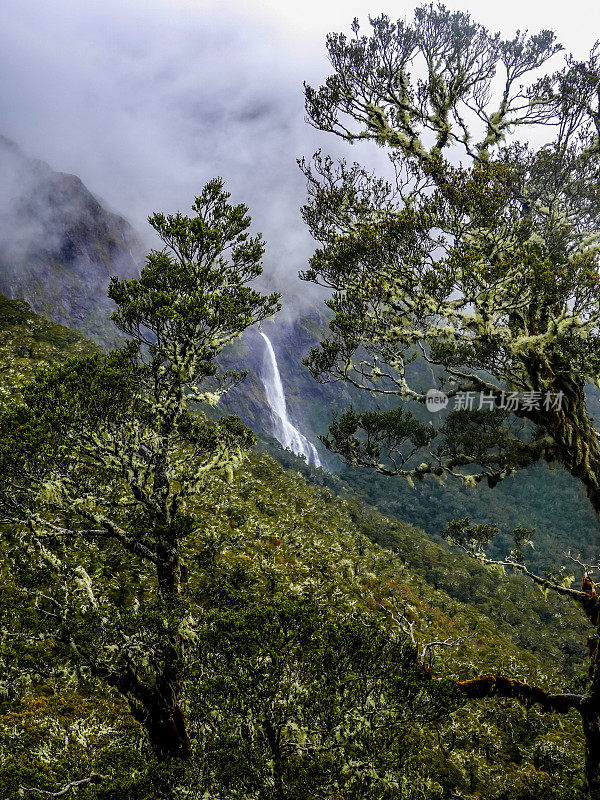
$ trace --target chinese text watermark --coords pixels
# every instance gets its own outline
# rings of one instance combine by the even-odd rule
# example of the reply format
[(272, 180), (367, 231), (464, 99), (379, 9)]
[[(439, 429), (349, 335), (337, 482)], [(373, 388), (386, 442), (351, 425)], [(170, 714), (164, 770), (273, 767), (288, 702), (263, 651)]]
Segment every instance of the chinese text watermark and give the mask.
[(490, 410), (498, 408), (508, 411), (530, 411), (537, 410), (542, 411), (561, 410), (564, 392), (551, 392), (529, 391), (520, 393), (516, 392), (507, 392), (491, 393), (469, 391), (458, 392), (451, 397), (438, 389), (429, 389), (426, 394), (426, 406), (429, 411), (434, 413), (442, 410), (452, 403), (451, 410)]

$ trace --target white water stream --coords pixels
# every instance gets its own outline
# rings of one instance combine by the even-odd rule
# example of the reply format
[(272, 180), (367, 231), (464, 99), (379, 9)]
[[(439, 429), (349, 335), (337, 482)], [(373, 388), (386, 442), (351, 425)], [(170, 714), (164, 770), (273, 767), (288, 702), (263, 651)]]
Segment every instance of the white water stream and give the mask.
[(312, 462), (314, 466), (320, 467), (321, 463), (318, 453), (315, 447), (290, 421), (287, 414), (285, 395), (275, 354), (271, 343), (267, 335), (260, 332), (266, 344), (266, 349), (262, 379), (268, 404), (271, 408), (275, 429), (273, 433), (275, 437), (285, 449), (289, 449), (297, 455), (303, 456), (308, 464)]

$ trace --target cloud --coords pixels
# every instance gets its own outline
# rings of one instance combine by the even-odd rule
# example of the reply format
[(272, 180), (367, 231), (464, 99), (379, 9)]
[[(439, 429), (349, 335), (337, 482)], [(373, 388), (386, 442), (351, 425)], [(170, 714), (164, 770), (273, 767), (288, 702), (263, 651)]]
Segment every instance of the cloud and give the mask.
[(297, 212), (303, 199), (304, 183), (294, 159), (315, 149), (311, 130), (303, 122), (302, 57), (286, 61), (281, 51), (276, 27), (235, 17), (204, 16), (186, 4), (81, 4), (59, 0), (52, 3), (28, 2), (25, 9), (3, 7), (0, 19), (0, 68), (4, 77), (0, 91), (4, 134), (16, 140), (28, 154), (48, 161), (53, 168), (78, 174), (92, 190), (144, 232), (146, 215), (155, 210), (186, 210), (207, 179), (221, 174), (235, 201), (248, 203), (256, 228), (262, 230), (269, 244), (268, 269), (279, 277), (294, 275), (304, 264), (312, 246)]
[[(380, 12), (367, 1), (285, 4), (271, 0), (254, 0), (249, 3), (188, 0), (132, 0), (126, 4), (112, 0), (28, 0), (24, 3), (4, 3), (0, 9), (0, 132), (16, 140), (29, 155), (47, 160), (54, 169), (75, 173), (113, 209), (129, 217), (143, 235), (151, 236), (144, 219), (153, 211), (187, 210), (203, 183), (220, 174), (236, 202), (247, 202), (256, 227), (263, 232), (268, 244), (266, 267), (276, 281), (302, 292), (307, 289), (295, 279), (314, 247), (300, 219), (299, 208), (304, 199), (304, 181), (294, 159), (311, 154), (319, 147), (381, 166), (385, 155), (376, 149), (348, 148), (332, 137), (317, 133), (304, 122), (302, 80), (317, 85), (329, 71), (324, 44), (326, 31), (347, 29), (352, 18)], [(513, 1), (527, 26), (535, 29), (535, 3), (523, 10)], [(486, 22), (484, 0), (474, 0), (467, 5)], [(397, 4), (387, 4), (392, 17), (398, 12)], [(398, 10), (409, 15), (411, 5)]]

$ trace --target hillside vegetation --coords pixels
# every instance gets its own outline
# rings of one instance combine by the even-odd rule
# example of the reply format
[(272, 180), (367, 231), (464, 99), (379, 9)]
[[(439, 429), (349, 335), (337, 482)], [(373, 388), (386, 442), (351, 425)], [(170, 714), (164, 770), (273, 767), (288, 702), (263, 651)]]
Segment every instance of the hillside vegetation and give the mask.
[[(149, 756), (141, 729), (122, 702), (69, 664), (68, 645), (53, 633), (52, 621), (41, 615), (31, 597), (53, 584), (52, 568), (40, 574), (19, 557), (19, 539), (7, 531), (0, 564), (3, 681), (0, 714), (0, 794), (10, 800), (32, 788), (55, 793), (69, 783), (87, 779), (77, 787), (79, 798), (151, 798), (164, 781), (180, 787), (178, 797), (219, 798), (392, 798), (576, 798), (581, 787), (582, 741), (575, 718), (549, 716), (508, 703), (464, 705), (445, 678), (467, 678), (491, 670), (558, 688), (581, 687), (585, 629), (576, 609), (551, 598), (550, 602), (519, 579), (506, 579), (446, 550), (417, 529), (361, 505), (339, 478), (282, 468), (269, 454), (257, 452), (239, 469), (231, 485), (214, 476), (190, 507), (197, 525), (184, 553), (185, 580), (192, 599), (193, 655), (186, 711), (195, 746), (189, 774), (165, 776)], [(17, 386), (40, 364), (90, 347), (80, 336), (38, 318), (22, 302), (2, 300), (0, 363), (9, 365), (18, 351), (17, 369), (2, 371), (4, 397), (16, 398)], [(132, 632), (146, 614), (151, 625), (154, 598), (132, 560), (102, 544), (76, 548), (79, 564), (120, 608), (135, 610)], [(428, 649), (433, 678), (415, 669), (412, 654), (430, 642), (450, 639), (460, 645)], [(313, 481), (331, 480), (339, 496)], [(90, 625), (93, 619), (81, 611), (81, 624)], [(412, 624), (413, 641), (402, 629)]]

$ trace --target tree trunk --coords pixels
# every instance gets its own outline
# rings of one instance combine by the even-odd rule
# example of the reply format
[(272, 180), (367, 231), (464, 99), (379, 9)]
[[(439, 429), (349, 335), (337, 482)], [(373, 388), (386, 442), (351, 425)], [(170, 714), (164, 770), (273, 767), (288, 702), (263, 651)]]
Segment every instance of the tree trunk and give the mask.
[(585, 772), (588, 789), (590, 793), (591, 800), (600, 800), (600, 716), (597, 711), (592, 711), (582, 710), (582, 722), (585, 739)]
[(589, 637), (587, 641), (589, 660), (589, 675), (590, 681), (589, 694), (581, 708), (582, 725), (585, 738), (585, 771), (588, 788), (593, 800), (600, 800), (600, 599), (592, 587), (586, 594), (586, 600), (581, 604), (589, 620), (596, 628), (595, 633)]
[[(162, 671), (159, 675), (153, 688), (149, 690), (142, 701), (144, 717), (142, 721), (147, 731), (153, 751), (159, 760), (166, 760), (170, 758), (185, 760), (190, 756), (190, 743), (184, 715), (179, 703), (181, 694), (181, 685), (183, 674), (183, 664), (181, 648), (181, 638), (175, 621), (171, 620), (173, 628), (164, 634), (170, 641), (166, 648)], [(180, 566), (175, 536), (169, 531), (159, 551), (159, 560), (157, 566), (158, 591), (168, 608), (177, 599), (180, 592)], [(167, 608), (167, 614), (176, 612)]]
[(93, 673), (118, 691), (128, 701), (132, 715), (146, 730), (153, 751), (159, 761), (166, 761), (170, 759), (188, 760), (190, 753), (190, 744), (183, 713), (179, 704), (180, 690), (180, 678), (177, 660), (169, 655), (153, 687), (145, 686), (138, 678), (134, 671), (128, 668), (125, 672), (110, 672), (102, 668), (94, 668)]
[(567, 407), (563, 412), (558, 414), (553, 426), (548, 431), (557, 444), (557, 459), (568, 472), (585, 486), (588, 497), (596, 513), (600, 515), (600, 444), (595, 430), (585, 408), (585, 400), (583, 396), (572, 402), (567, 402)]
[(574, 592), (574, 598), (596, 630), (587, 640), (589, 659), (589, 688), (585, 695), (566, 694), (551, 694), (541, 688), (514, 679), (492, 674), (469, 680), (457, 682), (457, 688), (471, 699), (494, 697), (514, 698), (526, 705), (535, 705), (543, 711), (553, 713), (568, 713), (572, 710), (577, 710), (581, 716), (583, 733), (585, 740), (585, 777), (591, 800), (600, 800), (600, 597), (594, 589), (593, 584), (584, 577), (581, 591)]
[[(546, 460), (554, 460), (561, 464), (570, 474), (584, 485), (589, 499), (596, 513), (600, 516), (600, 440), (587, 412), (584, 387), (583, 382), (567, 377), (553, 380), (551, 390), (554, 395), (562, 393), (560, 409), (544, 409), (522, 412), (518, 415), (529, 419), (547, 433), (554, 441), (555, 445), (545, 456)], [(531, 380), (532, 386), (539, 385), (543, 395), (546, 390), (545, 385), (538, 380), (539, 376), (532, 373)]]
[(263, 728), (266, 736), (267, 741), (273, 757), (273, 775), (275, 794), (278, 800), (285, 800), (285, 790), (283, 780), (283, 762), (280, 745), (279, 736), (275, 730), (270, 720), (266, 718), (263, 724)]
[(150, 743), (157, 758), (161, 761), (172, 759), (188, 760), (190, 753), (190, 744), (183, 713), (178, 703), (179, 689), (177, 685), (168, 685), (166, 681), (161, 681), (161, 687), (157, 686), (153, 691), (149, 703), (145, 708), (145, 716), (143, 723), (147, 731)]
[[(587, 411), (583, 381), (569, 377), (554, 380), (553, 392), (563, 392), (561, 407), (557, 410), (536, 412), (537, 419), (531, 419), (547, 432), (555, 442), (554, 452), (550, 453), (568, 472), (585, 486), (587, 495), (596, 514), (600, 516), (600, 440)], [(580, 603), (588, 619), (597, 631), (588, 640), (590, 685), (589, 694), (580, 707), (585, 744), (585, 772), (588, 789), (592, 800), (600, 800), (600, 600), (595, 592), (591, 589), (582, 589), (589, 597)]]

